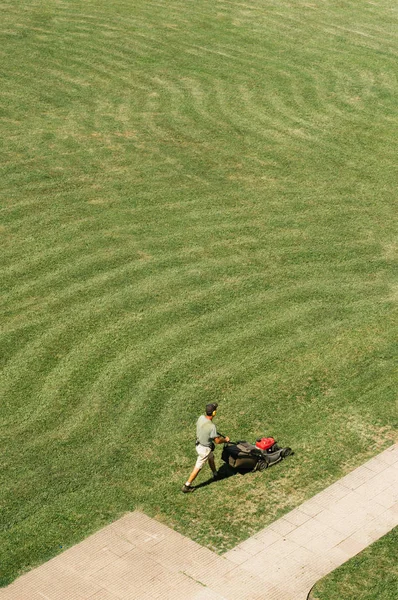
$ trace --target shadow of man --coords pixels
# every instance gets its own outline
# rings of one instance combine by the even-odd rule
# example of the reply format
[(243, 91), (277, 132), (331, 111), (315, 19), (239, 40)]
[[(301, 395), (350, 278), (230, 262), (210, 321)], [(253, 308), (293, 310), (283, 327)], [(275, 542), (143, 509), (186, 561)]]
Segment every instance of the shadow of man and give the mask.
[(244, 475), (253, 471), (249, 470), (239, 470), (231, 468), (228, 464), (223, 464), (219, 469), (217, 478), (211, 477), (207, 480), (201, 483), (194, 487), (195, 490), (205, 487), (209, 485), (239, 474)]

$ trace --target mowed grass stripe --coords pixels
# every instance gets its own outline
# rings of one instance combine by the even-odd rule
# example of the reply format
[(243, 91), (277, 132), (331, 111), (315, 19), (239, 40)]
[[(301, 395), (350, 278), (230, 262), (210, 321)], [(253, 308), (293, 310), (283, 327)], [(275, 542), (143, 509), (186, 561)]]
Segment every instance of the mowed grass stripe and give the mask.
[[(7, 144), (2, 148), (3, 236), (2, 363), (1, 438), (7, 449), (0, 502), (6, 509), (0, 540), (3, 583), (125, 512), (139, 507), (218, 551), (231, 547), (392, 441), (394, 413), (396, 286), (395, 138), (393, 132), (396, 98), (394, 14), (383, 0), (376, 6), (355, 3), (262, 1), (202, 3), (86, 0), (67, 2), (25, 0), (21, 5), (2, 4), (0, 34), (4, 61), (0, 123)], [(179, 490), (194, 462), (194, 422), (207, 401), (220, 401), (219, 429), (248, 440), (266, 432), (295, 447), (298, 457), (261, 477), (231, 478), (191, 496), (189, 504)], [(235, 510), (238, 495), (246, 511)], [(267, 505), (256, 500), (267, 495)]]
[[(78, 300), (78, 304), (82, 309), (86, 301), (82, 302), (82, 297), (101, 299), (102, 305), (107, 304), (107, 297), (111, 296), (112, 301), (127, 288), (140, 302), (146, 296), (158, 292), (166, 292), (168, 301), (174, 289), (183, 290), (192, 285), (191, 293), (197, 294), (195, 287), (205, 285), (206, 290), (210, 285), (202, 277), (213, 266), (227, 267), (228, 263), (235, 269), (246, 262), (246, 243), (241, 250), (237, 241), (231, 246), (220, 244), (208, 248), (208, 255), (199, 259), (195, 253), (187, 263), (185, 255), (179, 252), (165, 257), (160, 261), (154, 257), (142, 255), (137, 249), (115, 253), (109, 250), (97, 251), (83, 257), (78, 254), (74, 260), (72, 253), (68, 254), (68, 248), (56, 253), (57, 267), (49, 273), (43, 269), (43, 260), (48, 261), (50, 257), (54, 258), (53, 252), (40, 257), (35, 270), (33, 262), (24, 262), (17, 272), (13, 269), (9, 276), (13, 277), (24, 267), (29, 270), (30, 280), (18, 286), (9, 295), (5, 294), (3, 300), (5, 304), (13, 302), (14, 310), (19, 306), (29, 312), (29, 303), (36, 314), (41, 304), (40, 312), (47, 311), (50, 307), (67, 305)], [(368, 248), (353, 247), (344, 260), (340, 258), (340, 249), (337, 245), (334, 256), (330, 249), (331, 268), (334, 260), (341, 281), (344, 281), (344, 271), (352, 274), (353, 270), (360, 271), (367, 268)], [(294, 247), (294, 237), (288, 244), (281, 257), (287, 262), (300, 258), (299, 251)], [(255, 282), (256, 277), (261, 277), (261, 262), (258, 266), (250, 269), (250, 279)], [(31, 296), (26, 306), (26, 301), (18, 302), (21, 297), (27, 294)], [(217, 251), (225, 255), (220, 259), (210, 258)], [(265, 286), (269, 287), (273, 278), (270, 273), (268, 282), (264, 280)], [(234, 278), (236, 288), (240, 289), (240, 278)], [(241, 255), (233, 256), (232, 251), (240, 251)], [(58, 264), (61, 257), (65, 260), (66, 264)], [(360, 251), (364, 252), (362, 257), (354, 255)], [(308, 252), (308, 257), (311, 264), (313, 257)], [(374, 293), (370, 287), (371, 295), (378, 292), (378, 287)], [(135, 285), (140, 293), (134, 292)], [(242, 281), (248, 281), (247, 274)], [(307, 271), (312, 267), (303, 266)], [(274, 273), (280, 280), (280, 274)]]
[[(25, 434), (34, 424), (37, 430), (41, 430), (41, 435), (36, 440), (36, 446), (44, 447), (48, 443), (67, 437), (82, 435), (85, 440), (87, 434), (92, 437), (91, 429), (97, 417), (101, 417), (101, 426), (97, 432), (103, 437), (104, 418), (109, 421), (113, 402), (105, 402), (104, 398), (118, 387), (118, 381), (128, 374), (131, 367), (130, 360), (133, 356), (136, 363), (134, 348), (129, 349), (99, 371), (94, 368), (94, 374), (98, 376), (91, 389), (90, 379), (86, 375), (93, 373), (93, 362), (86, 362), (90, 352), (90, 346), (81, 348), (73, 349), (72, 355), (68, 355), (66, 369), (62, 360), (59, 369), (51, 372), (40, 392), (40, 398), (47, 395), (50, 401), (48, 405), (36, 406), (35, 412), (28, 417), (30, 410), (28, 406), (24, 406), (22, 416), (23, 426), (19, 425), (19, 433)], [(161, 362), (147, 378), (141, 378), (138, 388), (133, 384), (134, 378), (129, 377), (129, 386), (132, 392), (132, 410), (125, 406), (123, 412), (118, 411), (112, 420), (112, 424), (106, 427), (109, 436), (116, 427), (119, 436), (127, 435), (130, 427), (137, 420), (144, 404), (148, 412), (151, 406), (145, 399), (149, 389), (156, 388), (172, 368), (176, 373), (185, 368), (190, 369), (191, 361), (203, 359), (210, 354), (213, 361), (229, 344), (236, 343), (238, 348), (244, 340), (251, 342), (244, 333), (243, 338), (235, 335), (231, 338), (222, 337), (218, 345), (207, 344), (199, 349), (190, 350), (182, 364), (179, 356), (174, 356), (171, 362)], [(59, 403), (63, 394), (63, 386), (71, 387), (75, 383), (79, 385), (80, 396), (78, 405), (69, 405), (67, 412)], [(246, 364), (241, 362), (238, 357), (238, 363), (231, 361), (228, 366), (228, 376), (231, 378), (245, 371)], [(157, 429), (162, 428), (162, 408), (158, 401), (154, 405), (153, 427), (157, 423)], [(164, 345), (164, 338), (159, 336), (152, 347), (145, 350), (152, 355), (155, 348)], [(211, 371), (201, 383), (206, 386), (206, 380), (212, 381)], [(292, 339), (289, 346), (297, 357)], [(280, 343), (286, 352), (286, 341)], [(82, 352), (86, 359), (80, 364)], [(270, 354), (266, 359), (272, 361), (274, 357)], [(113, 444), (119, 439), (113, 434)], [(299, 347), (304, 340), (295, 341)], [(77, 354), (79, 360), (74, 364), (74, 359)], [(96, 358), (97, 368), (101, 361)], [(14, 429), (14, 436), (18, 435), (18, 431)], [(243, 347), (253, 346), (247, 343)], [(217, 372), (219, 365), (213, 368)], [(41, 417), (40, 422), (34, 422)], [(284, 320), (284, 327), (288, 324)], [(307, 336), (306, 341), (311, 342)], [(126, 367), (125, 373), (122, 365)]]
[[(294, 332), (298, 324), (297, 334), (290, 337), (294, 349), (306, 341), (305, 347), (311, 344), (314, 337), (320, 337), (323, 329), (333, 337), (335, 329), (346, 328), (347, 320), (342, 314), (333, 327), (328, 319), (320, 326), (317, 322), (317, 315), (323, 312), (321, 301), (307, 301), (301, 306), (296, 303), (287, 313), (280, 314), (277, 310), (279, 304), (286, 305), (286, 300), (279, 295), (273, 298), (264, 293), (264, 298), (247, 296), (243, 307), (240, 300), (219, 307), (220, 297), (218, 293), (215, 299), (216, 308), (212, 308), (212, 297), (208, 293), (201, 298), (194, 297), (194, 305), (200, 307), (204, 298), (206, 306), (205, 313), (196, 319), (190, 308), (192, 300), (189, 294), (180, 303), (171, 302), (151, 309), (150, 317), (139, 313), (130, 314), (109, 327), (104, 325), (104, 317), (99, 310), (95, 311), (96, 318), (101, 318), (101, 328), (94, 322), (90, 328), (88, 342), (67, 348), (62, 340), (75, 320), (75, 315), (69, 321), (64, 315), (61, 324), (49, 329), (44, 338), (36, 339), (12, 357), (12, 368), (8, 373), (13, 386), (19, 381), (24, 382), (28, 372), (35, 371), (38, 376), (37, 364), (47, 353), (57, 365), (51, 375), (57, 381), (57, 372), (65, 374), (65, 361), (81, 374), (88, 370), (86, 362), (92, 346), (96, 351), (94, 358), (98, 361), (99, 347), (107, 355), (114, 353), (115, 337), (121, 338), (119, 344), (128, 339), (127, 348), (111, 363), (116, 365), (123, 355), (131, 355), (131, 365), (141, 373), (145, 371), (145, 365), (148, 355), (152, 356), (155, 349), (160, 346), (165, 353), (169, 346), (175, 358), (175, 348), (179, 347), (181, 338), (194, 339), (194, 329), (201, 331), (210, 347), (213, 338), (221, 350), (234, 344), (241, 348), (248, 345), (256, 347), (255, 342), (263, 337), (265, 347), (260, 352), (271, 356), (279, 351), (278, 346), (274, 347), (274, 338), (278, 339), (286, 331)], [(78, 307), (79, 323), (75, 327), (77, 340), (79, 329), (85, 330), (93, 312), (93, 305)], [(263, 305), (267, 305), (266, 314), (272, 326), (267, 326), (258, 316)], [(190, 353), (190, 359), (196, 361), (197, 345)], [(170, 318), (177, 313), (179, 318), (171, 324)], [(39, 387), (41, 396), (48, 396), (43, 388)], [(140, 329), (145, 337), (145, 341), (139, 340)], [(132, 338), (134, 342), (133, 349), (128, 348)], [(73, 378), (69, 383), (67, 375), (66, 382), (73, 387)], [(46, 350), (46, 345), (58, 350)], [(167, 322), (167, 328), (158, 326)], [(83, 360), (83, 366), (79, 367), (79, 360)], [(284, 350), (287, 355), (287, 347), (284, 341)], [(48, 372), (43, 374), (48, 381)], [(114, 296), (108, 310), (114, 303)], [(24, 412), (26, 408), (25, 402), (22, 407)], [(62, 376), (58, 384), (62, 386)], [(145, 378), (142, 385), (145, 389)], [(143, 351), (137, 350), (138, 345)], [(222, 334), (217, 333), (221, 328)]]

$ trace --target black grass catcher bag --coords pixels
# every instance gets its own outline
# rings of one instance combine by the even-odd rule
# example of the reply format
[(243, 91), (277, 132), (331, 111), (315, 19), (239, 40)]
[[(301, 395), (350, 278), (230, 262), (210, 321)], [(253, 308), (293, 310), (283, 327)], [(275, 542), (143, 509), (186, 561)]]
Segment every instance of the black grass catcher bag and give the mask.
[(266, 450), (262, 450), (249, 442), (243, 441), (237, 442), (228, 442), (224, 444), (222, 455), (222, 460), (234, 469), (245, 471), (261, 471), (278, 462), (293, 453), (290, 447), (280, 448), (276, 442), (271, 447)]

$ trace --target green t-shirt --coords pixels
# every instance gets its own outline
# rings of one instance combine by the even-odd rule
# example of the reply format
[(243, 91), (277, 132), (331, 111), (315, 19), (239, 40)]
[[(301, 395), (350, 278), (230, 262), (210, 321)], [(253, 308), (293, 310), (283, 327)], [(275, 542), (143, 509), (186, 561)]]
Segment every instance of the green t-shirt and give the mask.
[(202, 415), (198, 418), (196, 430), (197, 440), (200, 444), (204, 446), (211, 447), (212, 442), (214, 438), (218, 437), (216, 427), (211, 420), (207, 419), (205, 415)]

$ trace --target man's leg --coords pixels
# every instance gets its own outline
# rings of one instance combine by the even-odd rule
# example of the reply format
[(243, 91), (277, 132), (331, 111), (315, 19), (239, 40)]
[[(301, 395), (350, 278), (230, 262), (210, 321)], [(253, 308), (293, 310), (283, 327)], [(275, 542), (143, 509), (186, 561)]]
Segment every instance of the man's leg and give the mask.
[(187, 481), (188, 484), (191, 484), (195, 479), (199, 473), (201, 469), (195, 466), (195, 467), (191, 473)]
[(184, 493), (193, 492), (195, 488), (191, 485), (193, 481), (194, 481), (201, 469), (201, 467), (197, 467), (195, 464), (195, 468), (194, 468), (185, 484), (183, 485), (182, 492)]
[(212, 451), (209, 455), (208, 459), (209, 465), (212, 471), (214, 479), (215, 478), (216, 478), (218, 474), (215, 464), (215, 460), (213, 452)]
[(191, 492), (195, 489), (191, 485), (197, 476), (203, 466), (208, 459), (211, 453), (210, 448), (205, 447), (198, 445), (200, 446), (196, 446), (196, 449), (198, 456), (195, 466), (188, 479), (182, 488), (182, 492), (186, 493)]

